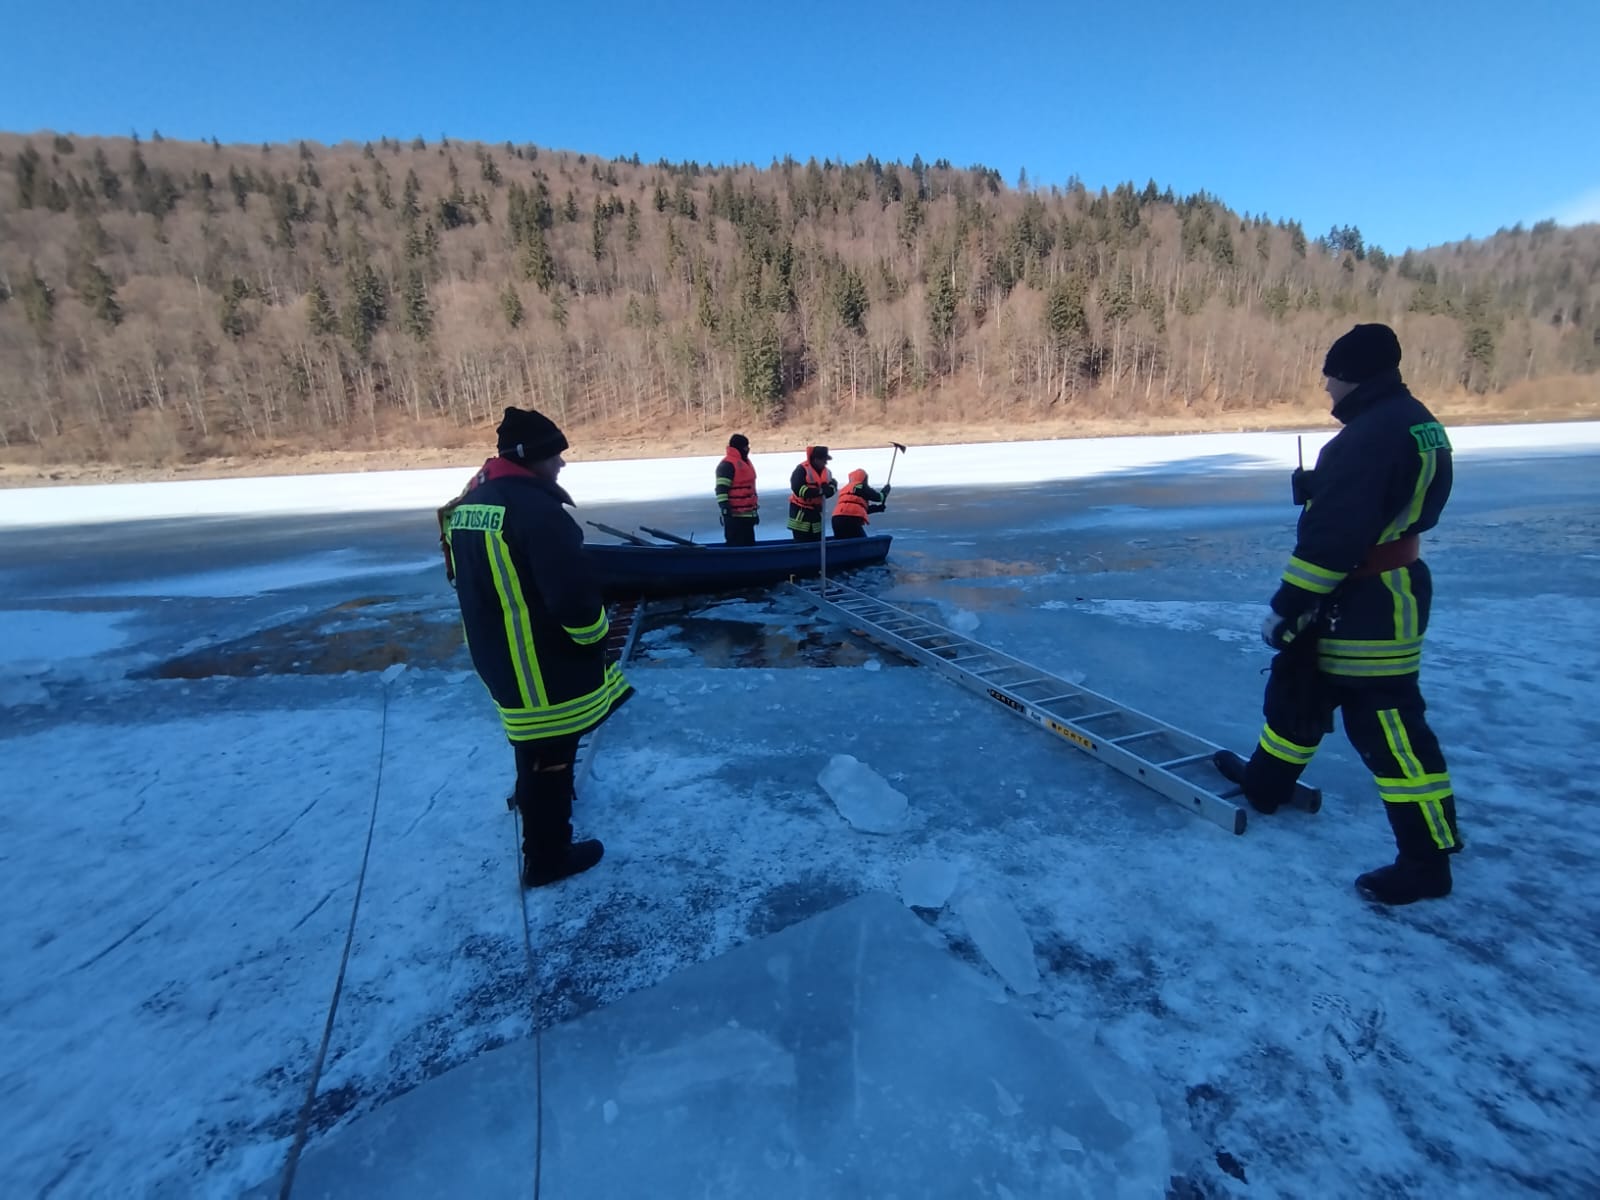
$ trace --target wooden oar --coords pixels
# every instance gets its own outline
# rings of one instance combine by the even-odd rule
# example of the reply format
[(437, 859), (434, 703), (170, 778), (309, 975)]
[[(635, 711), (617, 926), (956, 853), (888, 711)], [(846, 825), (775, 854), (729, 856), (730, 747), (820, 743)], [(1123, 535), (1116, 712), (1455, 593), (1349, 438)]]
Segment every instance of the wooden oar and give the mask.
[(636, 535), (596, 521), (588, 520), (587, 524), (601, 531), (624, 540), (632, 544), (642, 546), (652, 546), (650, 542)]
[(660, 529), (641, 525), (640, 528), (645, 532), (662, 540), (681, 545), (697, 548), (706, 548), (704, 545)]

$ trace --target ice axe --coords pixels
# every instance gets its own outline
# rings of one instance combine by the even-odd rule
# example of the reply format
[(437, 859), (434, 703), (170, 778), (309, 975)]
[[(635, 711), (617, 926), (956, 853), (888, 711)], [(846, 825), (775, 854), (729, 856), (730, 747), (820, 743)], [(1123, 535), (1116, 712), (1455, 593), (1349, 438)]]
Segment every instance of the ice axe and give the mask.
[(895, 463), (898, 455), (904, 453), (908, 453), (908, 446), (894, 441), (890, 441), (893, 448), (891, 459), (891, 463), (885, 483), (886, 488), (892, 480), (892, 475)]

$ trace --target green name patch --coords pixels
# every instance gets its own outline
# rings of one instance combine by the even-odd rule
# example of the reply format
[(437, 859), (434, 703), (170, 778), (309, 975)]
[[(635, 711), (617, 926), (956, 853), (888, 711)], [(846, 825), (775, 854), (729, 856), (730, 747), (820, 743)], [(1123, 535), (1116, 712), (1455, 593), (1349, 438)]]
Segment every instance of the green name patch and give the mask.
[(501, 506), (477, 505), (463, 505), (458, 507), (451, 513), (449, 528), (452, 533), (459, 531), (491, 531), (498, 532), (502, 528), (505, 509)]
[(1424, 453), (1432, 451), (1452, 449), (1445, 431), (1438, 422), (1427, 422), (1410, 427), (1410, 432), (1417, 444), (1419, 452)]

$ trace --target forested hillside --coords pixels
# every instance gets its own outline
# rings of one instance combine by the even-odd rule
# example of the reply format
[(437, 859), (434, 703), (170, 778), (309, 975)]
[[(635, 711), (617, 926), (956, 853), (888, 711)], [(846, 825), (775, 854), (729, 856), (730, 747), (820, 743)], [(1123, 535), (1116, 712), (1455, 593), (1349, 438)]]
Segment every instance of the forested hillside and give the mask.
[(825, 407), (844, 419), (1027, 421), (1080, 414), (1138, 421), (1180, 411), (1222, 415), (1310, 397), (1327, 341), (1357, 319), (1387, 320), (1401, 331), (1409, 380), (1432, 397), (1548, 381), (1600, 401), (1600, 225), (1561, 229), (1547, 222), (1421, 253), (1387, 253), (1347, 226), (1309, 237), (1293, 220), (1237, 213), (1209, 194), (1179, 196), (1153, 182), (1100, 190), (1011, 186), (991, 169), (931, 163), (781, 161), (764, 168), (652, 163), (455, 140), (248, 146), (10, 134), (0, 136), (0, 444), (52, 456), (152, 462), (281, 446), (372, 447), (409, 425), (421, 431), (486, 422), (508, 403), (534, 403), (573, 428), (675, 432), (804, 422)]

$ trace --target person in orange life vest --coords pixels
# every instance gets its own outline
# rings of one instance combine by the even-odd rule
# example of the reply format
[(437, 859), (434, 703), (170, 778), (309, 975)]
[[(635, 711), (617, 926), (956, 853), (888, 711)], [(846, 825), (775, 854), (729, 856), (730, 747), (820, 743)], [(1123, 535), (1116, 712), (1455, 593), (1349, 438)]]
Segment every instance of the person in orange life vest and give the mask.
[(824, 501), (836, 493), (836, 485), (826, 464), (832, 458), (827, 446), (813, 446), (807, 448), (805, 461), (798, 465), (790, 475), (791, 492), (787, 525), (795, 541), (808, 542), (820, 541), (822, 537), (822, 512)]
[(580, 737), (602, 723), (633, 691), (616, 664), (607, 661), (605, 642), (610, 626), (597, 581), (584, 555), (582, 530), (563, 507), (573, 502), (557, 481), (568, 442), (555, 424), (540, 413), (510, 407), (498, 428), (498, 456), (488, 460), (459, 497), (439, 513), (471, 661), (497, 708), (516, 761), (515, 805), (523, 818), (523, 885), (542, 886), (586, 870), (602, 859), (603, 847), (599, 840), (572, 841), (574, 763)]
[(865, 526), (869, 523), (868, 513), (884, 512), (890, 489), (888, 485), (880, 491), (869, 486), (867, 471), (857, 468), (850, 472), (846, 486), (839, 491), (837, 501), (831, 520), (833, 535), (838, 538), (853, 538), (866, 536)]
[(715, 469), (715, 492), (720, 511), (725, 543), (729, 545), (747, 546), (755, 543), (755, 527), (759, 522), (755, 467), (749, 462), (749, 440), (744, 434), (736, 433), (730, 437), (726, 453)]

